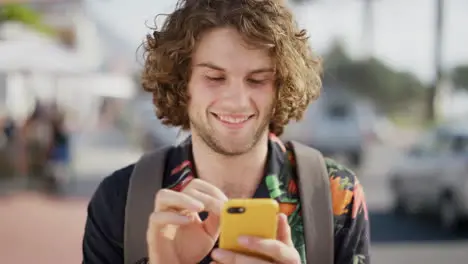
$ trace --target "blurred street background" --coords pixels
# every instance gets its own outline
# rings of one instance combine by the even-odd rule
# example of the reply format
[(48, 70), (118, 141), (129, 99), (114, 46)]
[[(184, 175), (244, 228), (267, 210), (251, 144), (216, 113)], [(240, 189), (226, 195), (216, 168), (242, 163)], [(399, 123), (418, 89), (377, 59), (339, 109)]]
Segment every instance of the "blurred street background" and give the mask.
[[(287, 0), (301, 25), (309, 31), (312, 47), (323, 57), (325, 69), (323, 91), (319, 100), (311, 105), (302, 121), (288, 126), (283, 136), (285, 140), (294, 139), (314, 147), (350, 166), (357, 174), (365, 189), (371, 220), (372, 262), (378, 264), (403, 263), (416, 264), (465, 264), (468, 260), (468, 64), (468, 13), (468, 1), (462, 0)], [(159, 146), (177, 143), (183, 136), (178, 129), (165, 127), (155, 117), (150, 96), (143, 92), (138, 79), (143, 61), (140, 45), (154, 22), (154, 15), (173, 11), (176, 0), (0, 0), (0, 264), (21, 263), (53, 264), (81, 262), (81, 243), (87, 204), (99, 182), (115, 170), (136, 161), (142, 153)]]

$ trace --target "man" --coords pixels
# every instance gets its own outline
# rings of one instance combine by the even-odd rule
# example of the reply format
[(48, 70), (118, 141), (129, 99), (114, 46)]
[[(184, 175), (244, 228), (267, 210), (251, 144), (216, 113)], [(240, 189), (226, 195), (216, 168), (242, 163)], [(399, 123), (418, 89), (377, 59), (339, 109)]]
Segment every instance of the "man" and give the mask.
[[(299, 119), (311, 100), (318, 97), (320, 90), (320, 64), (309, 48), (306, 33), (298, 29), (289, 10), (275, 0), (188, 0), (179, 2), (175, 11), (168, 16), (164, 26), (147, 37), (143, 87), (153, 94), (158, 117), (166, 124), (181, 127), (191, 132), (191, 137), (168, 152), (163, 187), (156, 196), (147, 231), (148, 258), (140, 262), (153, 264), (170, 263), (268, 263), (263, 260), (218, 249), (219, 219), (222, 204), (229, 198), (272, 198), (267, 182), (274, 178), (281, 182), (282, 197), (276, 197), (283, 212), (278, 217), (278, 238), (274, 241), (250, 238), (240, 241), (244, 246), (271, 256), (276, 263), (305, 263), (304, 237), (296, 179), (295, 162), (289, 144), (284, 144), (277, 138), (290, 119)], [(84, 263), (123, 263), (123, 231), (128, 183), (134, 164), (115, 172), (101, 183), (90, 203), (83, 245)], [(361, 186), (352, 172), (328, 159), (326, 163), (330, 179), (335, 227), (335, 263), (369, 263), (368, 250), (369, 239), (366, 207)], [(176, 227), (176, 232), (168, 239), (169, 227)]]

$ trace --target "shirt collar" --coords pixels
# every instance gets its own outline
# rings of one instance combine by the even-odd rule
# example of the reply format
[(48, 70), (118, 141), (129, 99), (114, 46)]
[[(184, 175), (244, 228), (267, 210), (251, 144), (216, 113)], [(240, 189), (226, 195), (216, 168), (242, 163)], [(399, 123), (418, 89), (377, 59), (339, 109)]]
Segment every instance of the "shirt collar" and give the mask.
[[(193, 158), (191, 137), (189, 137), (174, 148), (169, 154), (167, 162), (164, 186), (172, 189), (179, 190), (191, 179), (197, 177), (195, 164)], [(285, 161), (286, 148), (279, 138), (277, 138), (274, 134), (270, 134), (268, 140), (268, 146), (267, 163), (266, 161), (264, 176), (273, 175), (280, 175), (282, 169)]]

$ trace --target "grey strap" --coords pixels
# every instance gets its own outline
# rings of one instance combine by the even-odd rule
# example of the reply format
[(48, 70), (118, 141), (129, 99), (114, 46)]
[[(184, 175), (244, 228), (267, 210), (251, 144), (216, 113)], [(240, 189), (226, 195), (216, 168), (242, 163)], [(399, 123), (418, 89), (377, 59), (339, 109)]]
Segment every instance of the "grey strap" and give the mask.
[(334, 232), (332, 204), (330, 190), (329, 177), (322, 154), (318, 151), (314, 149), (296, 142), (291, 142), (294, 150), (298, 173), (301, 203), (302, 209), (306, 250), (306, 258), (308, 264), (334, 264)]
[(146, 235), (149, 217), (154, 207), (155, 194), (162, 186), (166, 158), (168, 151), (171, 147), (169, 146), (157, 150), (151, 153), (144, 155), (136, 164), (130, 179), (125, 212), (124, 239), (124, 264), (134, 264), (141, 259), (148, 256), (147, 252)]

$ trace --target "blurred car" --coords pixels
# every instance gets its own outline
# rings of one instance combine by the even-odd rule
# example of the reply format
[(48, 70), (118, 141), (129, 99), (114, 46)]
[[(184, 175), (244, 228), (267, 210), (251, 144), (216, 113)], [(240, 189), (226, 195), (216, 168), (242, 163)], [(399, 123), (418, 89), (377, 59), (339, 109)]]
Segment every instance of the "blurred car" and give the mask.
[(141, 98), (136, 99), (133, 104), (134, 111), (134, 120), (133, 120), (136, 124), (138, 132), (140, 135), (141, 143), (143, 147), (146, 151), (159, 148), (163, 146), (171, 145), (177, 143), (180, 137), (180, 128), (170, 127), (162, 124), (161, 120), (156, 117), (154, 106), (149, 95)]
[(439, 216), (442, 227), (449, 229), (456, 229), (468, 216), (468, 122), (441, 125), (428, 131), (420, 140), (405, 153), (392, 169), (389, 179), (390, 188), (394, 196), (394, 207), (396, 212), (413, 214), (427, 212)]
[(315, 148), (327, 155), (344, 155), (349, 162), (354, 166), (360, 166), (363, 158), (363, 151), (366, 141), (371, 138), (374, 138), (373, 133), (372, 124), (375, 120), (370, 118), (373, 114), (373, 110), (366, 104), (343, 87), (337, 86), (329, 86), (324, 88), (318, 100), (309, 106), (303, 118), (300, 122), (293, 122), (286, 127), (282, 138), (285, 140), (295, 140)]

